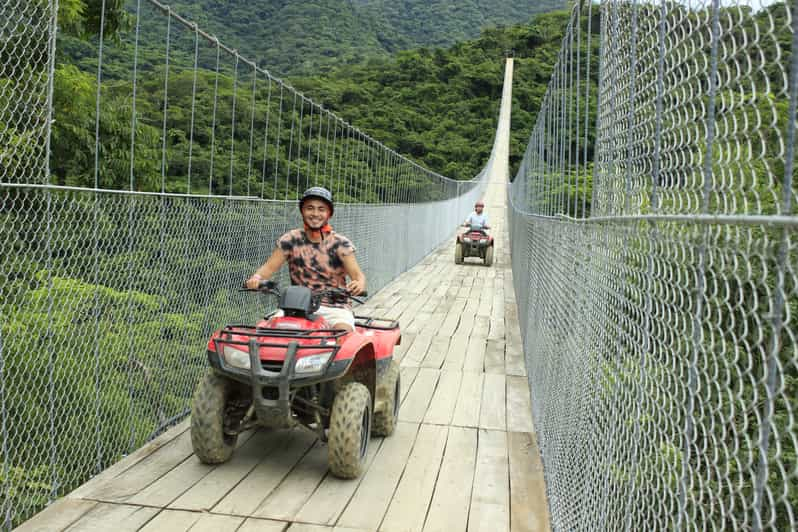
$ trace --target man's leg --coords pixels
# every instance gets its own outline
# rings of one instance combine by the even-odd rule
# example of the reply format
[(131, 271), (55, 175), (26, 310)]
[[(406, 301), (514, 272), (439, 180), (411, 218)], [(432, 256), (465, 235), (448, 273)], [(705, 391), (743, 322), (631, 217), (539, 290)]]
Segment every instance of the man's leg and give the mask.
[(354, 316), (351, 310), (345, 308), (331, 307), (321, 305), (317, 313), (321, 315), (327, 322), (331, 324), (332, 328), (339, 330), (343, 330), (350, 332), (354, 330)]

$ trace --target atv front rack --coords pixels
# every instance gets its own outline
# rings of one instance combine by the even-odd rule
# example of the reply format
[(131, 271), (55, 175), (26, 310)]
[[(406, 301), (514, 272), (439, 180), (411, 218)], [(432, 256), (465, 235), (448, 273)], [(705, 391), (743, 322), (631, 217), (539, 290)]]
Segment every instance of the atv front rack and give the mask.
[(381, 330), (390, 330), (399, 328), (399, 324), (398, 320), (393, 320), (385, 318), (377, 318), (362, 316), (355, 316), (355, 325), (358, 327)]
[(347, 331), (339, 329), (296, 329), (255, 327), (247, 325), (228, 325), (220, 331), (222, 334), (233, 335), (240, 335), (258, 338), (263, 337), (272, 337), (298, 339), (307, 339), (334, 340), (348, 333)]

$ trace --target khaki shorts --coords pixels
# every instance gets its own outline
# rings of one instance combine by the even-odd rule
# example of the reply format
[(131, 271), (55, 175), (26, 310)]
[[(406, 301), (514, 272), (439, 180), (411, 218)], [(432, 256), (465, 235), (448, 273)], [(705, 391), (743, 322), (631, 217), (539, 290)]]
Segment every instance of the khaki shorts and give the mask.
[[(344, 323), (350, 326), (354, 331), (355, 323), (353, 312), (347, 308), (332, 307), (321, 305), (315, 314), (322, 316), (328, 323), (331, 327), (339, 323)], [(276, 317), (281, 317), (285, 314), (279, 309), (275, 314)]]

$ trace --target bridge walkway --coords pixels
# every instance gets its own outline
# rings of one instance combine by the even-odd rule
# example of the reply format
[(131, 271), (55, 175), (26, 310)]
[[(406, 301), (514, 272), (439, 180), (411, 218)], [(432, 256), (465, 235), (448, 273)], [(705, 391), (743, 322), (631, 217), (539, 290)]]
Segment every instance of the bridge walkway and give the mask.
[(370, 467), (359, 480), (342, 481), (327, 474), (326, 448), (306, 429), (277, 432), (255, 431), (243, 436), (231, 462), (214, 467), (201, 464), (192, 453), (187, 422), (180, 424), (58, 501), (19, 528), (23, 530), (155, 530), (305, 532), (367, 530), (401, 531), (527, 531), (548, 529), (542, 470), (537, 450), (512, 285), (504, 211), (504, 186), (491, 185), (487, 194), (487, 210), (493, 221), (497, 254), (493, 268), (472, 257), (459, 267), (453, 263), (453, 239), (378, 293), (357, 312), (400, 319), (404, 336), (395, 356), (400, 360), (403, 391), (399, 426), (393, 437), (372, 439)]
[[(371, 439), (369, 466), (359, 480), (343, 481), (327, 472), (327, 448), (304, 427), (286, 431), (252, 431), (241, 436), (232, 460), (216, 467), (202, 464), (192, 453), (188, 422), (181, 423), (40, 512), (17, 530), (212, 531), (316, 532), (335, 531), (453, 531), (526, 532), (549, 530), (542, 466), (536, 442), (512, 280), (506, 217), (506, 192), (510, 106), (503, 103), (495, 148), (496, 153), (485, 197), (496, 243), (495, 265), (486, 268), (479, 259), (468, 258), (464, 265), (455, 265), (453, 238), (376, 294), (356, 313), (400, 320), (403, 338), (395, 353), (401, 368), (402, 400), (398, 426), (392, 437)], [(512, 64), (508, 60), (504, 101), (510, 102)]]

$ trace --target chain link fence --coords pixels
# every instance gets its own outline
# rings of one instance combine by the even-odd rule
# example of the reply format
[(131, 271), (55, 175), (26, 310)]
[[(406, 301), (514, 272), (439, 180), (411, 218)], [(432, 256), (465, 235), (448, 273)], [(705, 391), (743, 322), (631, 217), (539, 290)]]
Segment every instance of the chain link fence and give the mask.
[[(0, 500), (3, 530), (11, 528), (187, 415), (191, 394), (205, 366), (205, 342), (212, 331), (225, 324), (249, 322), (270, 309), (273, 301), (236, 291), (246, 277), (267, 258), (280, 234), (300, 224), (296, 198), (308, 185), (327, 185), (337, 198), (333, 227), (353, 240), (372, 294), (420, 260), (452, 233), (484, 189), (483, 175), (467, 182), (453, 181), (426, 170), (374, 140), (156, 1), (137, 1), (125, 27), (110, 39), (105, 12), (99, 13), (99, 33), (90, 44), (60, 33), (59, 51), (74, 58), (68, 66), (54, 61), (54, 3), (1, 0), (0, 120), (3, 162), (0, 166), (0, 369)], [(52, 148), (48, 153), (50, 80), (54, 82)], [(94, 113), (85, 116), (74, 109), (86, 96)]]
[(798, 326), (798, 246), (796, 242), (795, 121), (798, 68), (798, 20), (795, 3), (645, 2), (610, 0), (599, 3), (577, 3), (522, 164), (510, 188), (513, 272), (531, 388), (534, 419), (541, 449), (554, 530), (793, 530), (798, 528)]
[(48, 175), (47, 167), (50, 114), (50, 83), (54, 54), (55, 7), (48, 1), (4, 1), (0, 5), (0, 144), (3, 148), (0, 154), (0, 182), (14, 182), (45, 183)]

